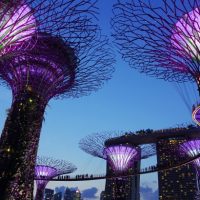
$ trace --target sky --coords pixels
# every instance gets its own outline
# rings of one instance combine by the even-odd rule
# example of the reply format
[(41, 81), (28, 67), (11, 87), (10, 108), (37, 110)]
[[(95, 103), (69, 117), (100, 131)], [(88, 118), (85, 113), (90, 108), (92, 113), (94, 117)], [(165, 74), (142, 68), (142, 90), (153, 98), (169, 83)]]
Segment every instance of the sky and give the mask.
[[(90, 134), (94, 133), (112, 131), (136, 131), (142, 129), (160, 129), (178, 126), (182, 124), (191, 122), (191, 115), (182, 99), (176, 90), (173, 83), (169, 83), (155, 78), (149, 77), (132, 69), (121, 59), (120, 55), (116, 50), (116, 55), (117, 61), (115, 65), (115, 71), (111, 80), (105, 83), (102, 89), (87, 96), (75, 99), (51, 100), (46, 109), (45, 116), (45, 120), (43, 124), (39, 146), (38, 155), (49, 156), (58, 159), (63, 159), (76, 165), (78, 169), (74, 174), (100, 174), (105, 173), (106, 162), (99, 158), (92, 157), (79, 149), (78, 144), (80, 140)], [(99, 194), (104, 188), (105, 180), (96, 181), (78, 182), (50, 182), (46, 188), (53, 188), (62, 186), (75, 188), (77, 187), (82, 191), (86, 192), (91, 189), (98, 200)], [(111, 31), (110, 26), (111, 8), (115, 0), (100, 0), (98, 5), (100, 9), (99, 23), (104, 33), (110, 35)], [(152, 200), (155, 200), (157, 196), (157, 173), (141, 176), (141, 191), (143, 200), (147, 200), (149, 194), (153, 195)], [(3, 128), (6, 117), (6, 110), (10, 107), (12, 99), (10, 90), (0, 85), (0, 128)], [(152, 165), (156, 163), (156, 157), (143, 161), (142, 166)]]

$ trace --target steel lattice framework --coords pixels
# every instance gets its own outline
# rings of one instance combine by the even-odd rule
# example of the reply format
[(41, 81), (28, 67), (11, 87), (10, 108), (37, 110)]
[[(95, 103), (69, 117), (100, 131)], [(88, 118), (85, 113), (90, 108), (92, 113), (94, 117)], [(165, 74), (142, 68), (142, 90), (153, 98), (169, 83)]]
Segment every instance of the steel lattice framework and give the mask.
[[(35, 174), (36, 178), (44, 177), (49, 178), (53, 178), (60, 175), (67, 174), (74, 172), (76, 169), (76, 167), (72, 164), (68, 162), (63, 160), (59, 160), (53, 159), (49, 157), (37, 157), (37, 164), (35, 167)], [(46, 186), (49, 181), (47, 180), (36, 180), (37, 189), (35, 199), (38, 200), (42, 200), (44, 195), (44, 191)]]
[(113, 34), (116, 43), (119, 48), (122, 55), (125, 60), (128, 61), (131, 67), (136, 68), (141, 72), (166, 80), (178, 82), (191, 81), (195, 81), (199, 89), (200, 67), (200, 2), (197, 0), (162, 0), (158, 1), (142, 0), (118, 0), (113, 9), (114, 15), (112, 20)]
[(1, 29), (0, 37), (0, 54), (1, 56), (6, 54), (6, 55), (11, 52), (14, 52), (15, 49), (19, 49), (20, 47), (24, 47), (23, 45), (25, 41), (29, 40), (36, 32), (36, 20), (31, 10), (28, 5), (19, 1), (13, 2), (15, 1), (1, 1), (0, 4), (0, 31)]
[[(92, 91), (99, 89), (106, 80), (110, 79), (113, 71), (114, 58), (106, 37), (102, 36), (96, 23), (96, 1), (86, 0), (82, 1), (78, 0), (66, 1), (58, 0), (46, 1), (28, 0), (24, 1), (34, 12), (34, 17), (37, 23), (37, 34), (33, 35), (29, 40), (25, 41), (30, 48), (15, 50), (15, 53), (10, 56), (3, 56), (0, 65), (0, 79), (12, 90), (13, 96), (12, 106), (9, 113), (1, 136), (0, 145), (1, 152), (0, 163), (0, 189), (1, 197), (5, 199), (33, 199), (33, 191), (34, 169), (41, 128), (46, 105), (51, 98), (78, 97), (83, 95), (87, 95)], [(12, 3), (22, 2), (17, 0)]]
[[(105, 142), (110, 139), (119, 137), (120, 136), (125, 135), (125, 132), (108, 132), (104, 133), (97, 133), (89, 135), (84, 138), (80, 140), (79, 145), (80, 148), (87, 153), (93, 155), (91, 156), (99, 157), (103, 159), (107, 159), (107, 157), (104, 153), (105, 146)], [(156, 154), (156, 149), (155, 145), (150, 144), (146, 144), (144, 145), (140, 145), (141, 153), (140, 157), (141, 159), (145, 159)]]
[[(4, 1), (4, 0), (0, 2), (0, 28), (1, 32), (0, 37), (0, 53), (7, 56), (8, 52), (16, 53), (15, 50), (23, 49), (21, 50), (29, 49), (33, 47), (34, 43), (29, 44), (27, 41), (34, 36), (39, 32), (45, 32), (51, 34), (55, 36), (62, 36), (63, 40), (68, 42), (71, 47), (79, 45), (86, 46), (85, 39), (92, 40), (95, 34), (96, 26), (89, 23), (94, 20), (97, 10), (95, 6), (96, 0), (91, 1), (87, 0), (80, 1), (74, 0), (67, 1), (59, 0), (16, 0)], [(94, 32), (90, 31), (92, 28)]]

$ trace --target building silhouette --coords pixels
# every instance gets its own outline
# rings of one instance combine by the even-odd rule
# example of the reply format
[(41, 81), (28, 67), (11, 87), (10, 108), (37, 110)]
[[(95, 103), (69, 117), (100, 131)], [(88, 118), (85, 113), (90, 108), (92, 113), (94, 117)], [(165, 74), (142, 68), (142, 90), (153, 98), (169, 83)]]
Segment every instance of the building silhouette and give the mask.
[[(159, 200), (190, 200), (195, 199), (195, 197), (197, 189), (197, 182), (196, 171), (193, 165), (191, 164), (187, 164), (189, 165), (186, 165), (175, 168), (170, 169), (170, 170), (158, 172), (159, 195)], [(179, 144), (185, 141), (185, 139), (183, 138), (170, 138), (168, 139), (160, 139), (157, 143), (157, 156), (158, 166), (168, 166), (172, 165), (172, 166), (179, 162), (180, 162), (180, 155), (178, 154), (178, 150)]]
[(105, 200), (106, 196), (105, 195), (105, 191), (102, 191), (100, 195), (100, 200)]
[(62, 200), (62, 192), (57, 192), (59, 193), (54, 194), (54, 196), (53, 200)]
[(52, 200), (53, 199), (54, 191), (55, 190), (49, 189), (45, 189), (44, 195), (44, 199), (47, 200)]
[(66, 188), (64, 196), (64, 200), (81, 200), (81, 193), (78, 189), (76, 190), (71, 190), (68, 188)]
[(81, 200), (81, 192), (77, 189), (74, 194), (74, 199), (72, 200)]
[(72, 200), (72, 194), (70, 189), (68, 188), (66, 188), (64, 195), (64, 200)]

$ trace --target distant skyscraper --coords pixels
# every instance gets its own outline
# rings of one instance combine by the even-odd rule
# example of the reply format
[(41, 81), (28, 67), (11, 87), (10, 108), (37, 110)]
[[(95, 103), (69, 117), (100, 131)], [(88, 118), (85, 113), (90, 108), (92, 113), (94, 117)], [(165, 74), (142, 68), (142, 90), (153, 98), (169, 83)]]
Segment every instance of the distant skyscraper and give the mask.
[[(158, 172), (159, 194), (159, 200), (191, 200), (195, 199), (197, 188), (196, 174), (194, 166), (190, 164), (188, 165), (183, 166), (166, 171)], [(158, 165), (162, 165), (166, 166), (170, 164), (174, 165), (175, 164), (179, 161), (179, 157), (178, 150), (179, 144), (186, 140), (184, 138), (178, 139), (170, 138), (168, 139), (160, 139), (158, 143), (157, 144), (157, 155)]]
[(74, 194), (74, 196), (73, 200), (81, 200), (81, 192), (77, 189)]
[(52, 200), (53, 199), (54, 191), (55, 190), (49, 189), (45, 189), (44, 198), (46, 200)]
[(72, 200), (73, 199), (71, 191), (69, 188), (66, 188), (64, 196), (64, 200)]
[(64, 196), (64, 200), (81, 200), (81, 193), (78, 189), (76, 190), (71, 190), (68, 188), (66, 188)]
[(105, 191), (102, 191), (100, 195), (100, 200), (105, 200)]
[(54, 194), (54, 196), (53, 200), (62, 200), (62, 192), (57, 192), (59, 193)]

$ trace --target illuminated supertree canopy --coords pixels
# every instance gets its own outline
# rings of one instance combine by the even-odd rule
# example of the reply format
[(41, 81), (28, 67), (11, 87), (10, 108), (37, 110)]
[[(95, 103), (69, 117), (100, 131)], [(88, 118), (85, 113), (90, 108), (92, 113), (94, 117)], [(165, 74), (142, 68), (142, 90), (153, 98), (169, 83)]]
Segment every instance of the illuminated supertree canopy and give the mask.
[(112, 20), (113, 32), (114, 39), (124, 59), (128, 62), (131, 67), (139, 69), (139, 71), (165, 80), (179, 82), (184, 82), (188, 81), (195, 82), (197, 86), (200, 94), (200, 4), (199, 0), (176, 0), (178, 1), (170, 0), (151, 1), (139, 0), (129, 0), (123, 1), (119, 0), (114, 6), (113, 9), (114, 16)]
[(200, 126), (200, 106), (198, 106), (193, 110), (192, 114), (192, 118), (194, 122)]
[(107, 39), (99, 35), (96, 39), (91, 42), (91, 48), (85, 49), (82, 51), (76, 52), (77, 49), (72, 48), (58, 37), (51, 37), (49, 34), (43, 33), (38, 34), (37, 44), (35, 44), (35, 48), (29, 51), (23, 53), (23, 56), (19, 55), (3, 60), (0, 70), (0, 75), (2, 79), (12, 90), (14, 96), (21, 92), (23, 90), (27, 90), (37, 94), (45, 102), (54, 97), (58, 98), (69, 97), (79, 97), (83, 95), (87, 95), (92, 91), (97, 89), (102, 86), (103, 82), (111, 78), (111, 75), (113, 71), (114, 58), (112, 52), (108, 47)]
[[(200, 140), (198, 139), (194, 140), (187, 141), (185, 142), (180, 145), (180, 152), (183, 153), (184, 153), (191, 157), (198, 156), (196, 155), (200, 154)], [(199, 158), (194, 161), (195, 164), (199, 169), (200, 165), (200, 160)]]
[[(96, 27), (89, 23), (94, 20), (97, 10), (95, 6), (96, 0), (88, 1), (90, 0), (84, 0), (80, 2), (79, 0), (72, 0), (68, 1), (58, 0), (14, 0), (8, 1), (0, 1), (0, 6), (0, 55), (4, 55), (7, 56), (8, 52), (16, 53), (15, 50), (23, 49), (23, 50), (32, 48), (34, 44), (32, 41), (31, 46), (27, 41), (37, 34), (39, 32), (45, 32), (53, 35), (62, 37), (66, 41), (72, 46), (81, 41), (83, 46), (86, 46), (85, 41), (84, 41), (86, 37), (88, 42), (88, 40), (93, 38), (95, 34)], [(89, 25), (91, 30), (92, 28), (94, 32), (88, 31)]]
[(109, 163), (112, 168), (115, 172), (123, 172), (129, 169), (129, 167), (131, 167), (138, 158), (139, 160), (139, 153), (137, 148), (130, 145), (114, 145), (116, 146), (111, 146), (105, 147), (103, 154), (106, 156)]
[(196, 7), (196, 8), (183, 16), (175, 25), (171, 39), (172, 44), (179, 49), (179, 50), (184, 52), (186, 57), (195, 59), (199, 60), (200, 58), (199, 52), (200, 44), (200, 30), (199, 26), (200, 20), (200, 12), (199, 7)]
[(12, 90), (13, 95), (15, 98), (25, 90), (29, 93), (35, 94), (45, 104), (51, 98), (56, 95), (58, 95), (70, 90), (74, 83), (77, 65), (77, 58), (72, 48), (64, 43), (60, 38), (56, 37), (52, 37), (51, 35), (45, 33), (41, 33), (36, 37), (38, 37), (37, 42), (34, 49), (23, 53), (24, 56), (18, 55), (9, 59), (7, 58), (0, 68), (0, 76), (7, 84)]
[(131, 152), (131, 156), (134, 155), (134, 152), (137, 152), (137, 157), (140, 159), (145, 159), (156, 154), (156, 149), (155, 145), (149, 144), (141, 145), (139, 146), (140, 150), (140, 152), (136, 151), (135, 146), (134, 148), (131, 144), (130, 147), (125, 145), (116, 145), (108, 147), (105, 146), (105, 142), (110, 139), (115, 138), (121, 136), (125, 134), (125, 132), (106, 132), (104, 133), (97, 133), (89, 135), (84, 138), (80, 140), (79, 145), (80, 148), (87, 153), (92, 155), (93, 156), (101, 158), (107, 160), (109, 151), (110, 152), (119, 152), (119, 150), (123, 150), (121, 152), (125, 151), (127, 153), (126, 155), (129, 160), (129, 152)]
[(0, 55), (1, 55), (5, 54), (11, 51), (13, 52), (17, 47), (19, 49), (20, 46), (23, 45), (23, 42), (29, 40), (36, 32), (37, 27), (36, 26), (36, 19), (34, 16), (33, 12), (29, 6), (23, 1), (16, 1), (13, 0), (9, 1), (6, 2), (1, 0), (0, 4)]
[(113, 34), (116, 43), (120, 50), (124, 59), (128, 61), (131, 67), (137, 68), (142, 72), (167, 80), (181, 82), (189, 80), (196, 81), (199, 87), (200, 67), (199, 63), (200, 61), (200, 30), (199, 26), (200, 18), (200, 2), (197, 0), (184, 0), (186, 1), (179, 0), (175, 1), (171, 0), (161, 0), (158, 2), (139, 0), (131, 0), (121, 1), (119, 0), (117, 4), (115, 4), (113, 9), (114, 15), (112, 22), (113, 30), (114, 28)]
[[(35, 167), (35, 174), (36, 178), (44, 177), (49, 178), (53, 178), (60, 175), (67, 174), (74, 172), (76, 169), (76, 167), (72, 164), (68, 162), (63, 160), (59, 160), (53, 159), (49, 157), (37, 157), (37, 164)], [(47, 180), (36, 180), (37, 189), (35, 199), (38, 200), (42, 200), (44, 195), (44, 191), (46, 186), (49, 181)]]
[[(0, 142), (0, 147), (2, 151), (2, 155), (0, 159), (0, 190), (1, 196), (5, 199), (33, 199), (33, 190), (34, 168), (36, 156), (45, 107), (51, 98), (78, 97), (85, 95), (100, 88), (106, 80), (110, 79), (113, 71), (114, 57), (107, 39), (101, 34), (97, 25), (92, 20), (95, 16), (95, 1), (82, 1), (76, 0), (68, 1), (41, 1), (39, 5), (44, 6), (38, 13), (51, 10), (47, 15), (40, 15), (44, 23), (39, 23), (45, 32), (39, 32), (26, 42), (33, 47), (25, 50), (22, 55), (21, 50), (13, 55), (2, 59), (0, 66), (0, 79), (12, 90), (13, 96), (12, 105), (4, 127)], [(27, 5), (37, 5), (37, 1), (31, 3), (26, 1)], [(60, 16), (60, 21), (56, 23), (57, 16)], [(57, 31), (54, 32), (54, 26)]]

